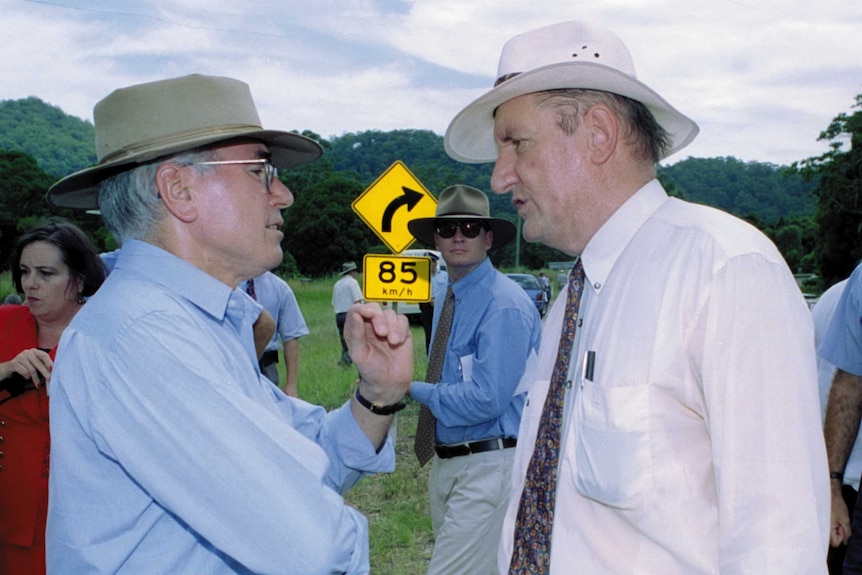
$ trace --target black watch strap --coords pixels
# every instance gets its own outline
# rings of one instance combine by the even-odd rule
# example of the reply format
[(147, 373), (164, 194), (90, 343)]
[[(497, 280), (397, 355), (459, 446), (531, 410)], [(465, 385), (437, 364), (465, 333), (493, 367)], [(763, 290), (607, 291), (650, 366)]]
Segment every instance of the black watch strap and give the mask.
[(404, 402), (399, 402), (395, 404), (384, 406), (373, 404), (361, 395), (358, 386), (355, 395), (358, 402), (364, 407), (376, 415), (386, 416), (394, 414), (407, 407)]

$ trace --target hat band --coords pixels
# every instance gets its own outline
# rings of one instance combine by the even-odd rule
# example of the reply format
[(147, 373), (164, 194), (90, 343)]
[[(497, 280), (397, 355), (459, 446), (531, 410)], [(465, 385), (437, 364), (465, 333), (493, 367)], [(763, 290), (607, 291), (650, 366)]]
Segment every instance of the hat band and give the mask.
[(243, 124), (217, 127), (211, 126), (168, 136), (162, 136), (126, 146), (108, 154), (100, 159), (99, 164), (104, 164), (110, 162), (121, 162), (125, 160), (145, 160), (147, 155), (153, 152), (161, 152), (151, 157), (157, 157), (171, 151), (176, 145), (185, 144), (207, 137), (213, 137), (212, 141), (217, 141), (223, 136), (239, 136), (246, 133), (262, 131), (261, 126)]
[(495, 81), (494, 86), (495, 88), (501, 84), (521, 74), (521, 72), (513, 72), (501, 76)]
[(449, 212), (438, 214), (434, 217), (440, 218), (440, 217), (463, 216), (485, 218), (490, 218), (490, 216), (487, 216), (480, 213), (472, 212), (462, 212)]

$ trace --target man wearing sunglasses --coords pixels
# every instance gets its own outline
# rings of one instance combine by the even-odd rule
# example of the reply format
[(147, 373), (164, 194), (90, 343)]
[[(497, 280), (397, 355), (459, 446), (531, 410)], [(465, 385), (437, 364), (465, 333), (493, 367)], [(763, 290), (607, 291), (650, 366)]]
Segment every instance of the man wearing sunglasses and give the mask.
[(411, 340), (406, 320), (373, 304), (351, 307), (344, 332), (360, 377), (355, 395), (333, 412), (287, 396), (260, 374), (249, 318), (259, 315), (261, 306), (237, 286), (243, 280), (259, 276), (282, 261), (282, 212), (294, 199), (274, 170), (314, 161), (322, 154), (318, 143), (294, 133), (263, 129), (247, 84), (227, 78), (194, 75), (119, 89), (97, 104), (94, 113), (98, 165), (65, 177), (49, 190), (49, 200), (59, 206), (101, 210), (105, 223), (122, 244), (110, 277), (63, 334), (50, 390), (52, 445), (47, 540), (47, 573), (297, 574), (318, 573), (366, 574), (369, 570), (367, 521), (340, 496), (365, 473), (394, 469), (394, 452), (387, 432), (413, 373)]
[(454, 185), (441, 192), (435, 217), (411, 220), (407, 228), (420, 241), (439, 250), (448, 268), (449, 286), (435, 300), (428, 380), (432, 380), (432, 365), (439, 347), (447, 296), (454, 310), (438, 383), (412, 382), (410, 394), (434, 415), (433, 450), (423, 457), (421, 429), (417, 430), (417, 455), (423, 465), (432, 456), (433, 460), (429, 481), (432, 521), (436, 542), (428, 573), (450, 575), (492, 573), (506, 505), (510, 471), (526, 392), (518, 386), (529, 356), (538, 349), (542, 323), (534, 305), (522, 289), (492, 266), (488, 251), (509, 243), (517, 233), (512, 222), (491, 217), (487, 194), (470, 186)]

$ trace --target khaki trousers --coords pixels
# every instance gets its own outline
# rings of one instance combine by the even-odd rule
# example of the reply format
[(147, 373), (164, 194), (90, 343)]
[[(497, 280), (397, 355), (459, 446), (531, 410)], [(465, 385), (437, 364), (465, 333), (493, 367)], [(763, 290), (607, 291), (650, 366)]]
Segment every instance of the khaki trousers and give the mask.
[(435, 536), (435, 546), (428, 571), (428, 575), (496, 575), (496, 557), (510, 492), (510, 478), (515, 448), (508, 448), (446, 459), (434, 456), (429, 477), (429, 489), (432, 524)]

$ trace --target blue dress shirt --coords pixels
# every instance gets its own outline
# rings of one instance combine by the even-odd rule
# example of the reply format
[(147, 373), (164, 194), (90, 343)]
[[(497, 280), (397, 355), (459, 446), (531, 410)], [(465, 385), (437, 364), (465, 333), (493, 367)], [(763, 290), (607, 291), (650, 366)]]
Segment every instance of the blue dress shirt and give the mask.
[[(452, 285), (455, 298), (455, 311), (440, 383), (411, 382), (411, 397), (428, 406), (436, 418), (436, 442), (444, 445), (499, 437), (517, 437), (526, 393), (515, 394), (530, 354), (538, 350), (541, 334), (541, 321), (534, 305), (522, 288), (494, 268), (487, 257), (482, 263)], [(446, 292), (445, 288), (438, 296), (434, 308), (434, 329), (435, 333)]]
[(831, 320), (818, 349), (818, 355), (847, 373), (858, 376), (862, 375), (862, 263), (856, 267), (848, 280)]
[[(276, 330), (266, 347), (265, 351), (281, 351), (283, 343), (309, 334), (309, 330), (303, 316), (294, 293), (288, 284), (282, 279), (271, 272), (267, 272), (254, 278), (257, 301), (273, 318), (276, 324)], [(247, 291), (248, 280), (240, 282), (238, 288), (242, 291)]]
[(50, 386), (52, 448), (47, 539), (48, 573), (201, 574), (271, 573), (275, 574), (364, 573), (368, 571), (367, 523), (362, 515), (344, 503), (340, 495), (365, 472), (393, 470), (395, 454), (389, 441), (379, 455), (353, 418), (348, 403), (332, 412), (286, 396), (259, 373), (253, 345), (252, 322), (261, 309), (252, 299), (173, 255), (145, 242), (127, 241), (104, 285), (77, 315), (62, 337)]

